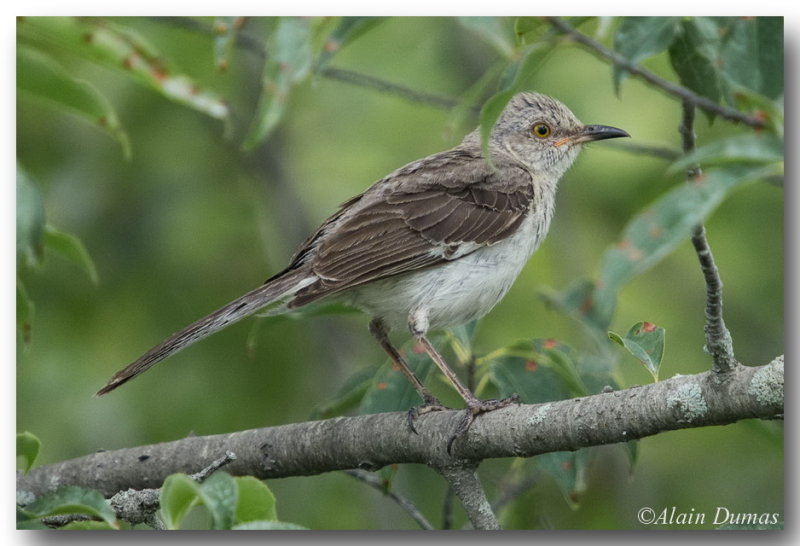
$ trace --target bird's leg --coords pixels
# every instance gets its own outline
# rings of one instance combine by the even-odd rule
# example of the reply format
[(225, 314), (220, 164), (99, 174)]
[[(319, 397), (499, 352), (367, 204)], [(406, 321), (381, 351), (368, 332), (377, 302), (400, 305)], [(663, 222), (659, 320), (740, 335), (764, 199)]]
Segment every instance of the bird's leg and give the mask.
[(433, 346), (423, 333), (416, 337), (433, 361), (450, 381), (464, 400), (467, 406), (459, 423), (448, 441), (447, 450), (450, 454), (452, 446), (456, 439), (467, 432), (472, 423), (479, 414), (499, 409), (519, 402), (519, 396), (515, 394), (510, 397), (502, 399), (481, 400), (474, 395), (468, 388), (464, 386), (453, 371), (448, 366), (441, 355)]
[(446, 363), (444, 359), (427, 338), (424, 331), (419, 331), (414, 328), (415, 324), (412, 318), (410, 326), (414, 335), (425, 351), (453, 385), (467, 405), (462, 418), (448, 442), (447, 449), (450, 453), (454, 441), (468, 430), (477, 415), (505, 407), (519, 401), (519, 396), (515, 394), (510, 397), (502, 399), (480, 400), (464, 385)]
[(447, 409), (430, 392), (419, 379), (410, 368), (396, 348), (390, 342), (384, 323), (379, 319), (373, 319), (370, 323), (369, 327), (370, 331), (393, 362), (413, 386), (423, 401), (423, 405), (410, 409), (407, 416), (407, 421), (410, 428), (415, 434), (417, 431), (414, 425), (414, 420), (420, 415), (433, 411), (437, 411)]

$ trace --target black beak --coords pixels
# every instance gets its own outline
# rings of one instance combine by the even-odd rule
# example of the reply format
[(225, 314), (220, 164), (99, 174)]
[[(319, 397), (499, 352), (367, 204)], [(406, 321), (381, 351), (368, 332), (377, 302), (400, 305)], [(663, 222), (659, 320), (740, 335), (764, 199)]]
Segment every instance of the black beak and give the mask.
[(586, 142), (623, 137), (631, 137), (625, 130), (605, 125), (586, 125), (581, 132), (577, 134), (573, 142)]

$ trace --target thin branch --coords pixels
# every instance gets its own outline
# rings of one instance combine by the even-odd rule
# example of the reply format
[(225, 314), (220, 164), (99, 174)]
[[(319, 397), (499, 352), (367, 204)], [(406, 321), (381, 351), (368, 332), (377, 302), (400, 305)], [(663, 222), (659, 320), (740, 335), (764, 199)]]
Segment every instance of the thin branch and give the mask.
[(540, 472), (537, 471), (530, 475), (506, 488), (498, 498), (491, 505), (494, 512), (497, 513), (509, 503), (514, 500), (536, 484), (541, 478)]
[(741, 122), (756, 129), (765, 127), (765, 121), (759, 118), (719, 104), (686, 88), (658, 76), (636, 65), (621, 55), (582, 33), (559, 17), (544, 17), (552, 26), (598, 55), (611, 61), (617, 67), (631, 74), (644, 80), (669, 94), (688, 102), (697, 107), (726, 119)]
[(167, 475), (207, 466), (215, 453), (234, 451), (238, 457), (225, 468), (233, 475), (251, 475), (262, 479), (319, 474), (324, 472), (358, 468), (374, 470), (390, 464), (418, 463), (441, 468), (464, 460), (478, 462), (489, 458), (528, 457), (547, 452), (574, 450), (584, 447), (629, 441), (670, 430), (731, 423), (748, 418), (772, 419), (783, 414), (783, 359), (759, 367), (739, 366), (723, 375), (711, 371), (694, 375), (678, 376), (652, 384), (579, 398), (541, 404), (512, 406), (479, 416), (465, 437), (455, 444), (452, 456), (447, 453), (446, 442), (462, 415), (461, 411), (432, 412), (417, 419), (417, 435), (408, 430), (406, 412), (382, 413), (299, 423), (202, 437), (190, 437), (172, 442), (90, 454), (79, 458), (32, 469), (29, 473), (17, 475), (17, 490), (37, 496), (66, 484), (94, 488), (109, 496), (127, 488), (142, 489), (159, 487)]
[(489, 503), (482, 485), (477, 475), (478, 463), (463, 461), (455, 464), (435, 468), (448, 482), (456, 495), (461, 500), (470, 521), (476, 530), (500, 530), (500, 525)]
[(616, 150), (638, 155), (646, 155), (670, 161), (674, 161), (681, 156), (681, 152), (676, 148), (663, 145), (649, 144), (644, 144), (636, 142), (622, 142), (608, 141), (604, 147), (610, 147)]
[(411, 500), (391, 490), (387, 490), (381, 480), (372, 473), (359, 469), (354, 470), (347, 470), (345, 473), (369, 485), (394, 501), (402, 507), (423, 530), (435, 530), (432, 525), (419, 510)]
[(199, 483), (202, 483), (216, 471), (236, 460), (236, 455), (231, 451), (226, 451), (225, 455), (213, 461), (208, 465), (197, 473), (190, 475), (190, 477)]
[[(738, 365), (734, 355), (731, 335), (724, 322), (723, 315), (722, 288), (723, 284), (706, 236), (704, 225), (700, 223), (692, 229), (691, 240), (699, 260), (706, 287), (705, 322), (704, 326), (705, 338), (705, 349), (712, 357), (714, 371), (721, 373), (729, 371)], [(682, 122), (679, 129), (682, 139), (683, 150), (686, 155), (695, 149), (695, 136), (694, 129), (695, 107), (689, 102), (684, 100)], [(687, 176), (689, 183), (695, 183), (702, 180), (702, 172), (699, 166), (694, 166), (689, 169)]]
[[(319, 75), (326, 78), (357, 86), (376, 90), (383, 93), (394, 95), (409, 101), (445, 110), (451, 109), (460, 103), (457, 99), (414, 90), (408, 87), (354, 71), (340, 68), (327, 67), (319, 71)], [(203, 23), (191, 17), (148, 17), (150, 21), (174, 26), (211, 36), (216, 35), (212, 25)], [(254, 54), (262, 59), (266, 59), (268, 54), (264, 42), (246, 31), (241, 31), (236, 34), (235, 46)]]
[(459, 104), (458, 99), (417, 91), (405, 86), (360, 73), (351, 70), (329, 67), (324, 69), (319, 73), (324, 77), (362, 87), (370, 88), (384, 93), (391, 94), (409, 101), (445, 110), (450, 110)]

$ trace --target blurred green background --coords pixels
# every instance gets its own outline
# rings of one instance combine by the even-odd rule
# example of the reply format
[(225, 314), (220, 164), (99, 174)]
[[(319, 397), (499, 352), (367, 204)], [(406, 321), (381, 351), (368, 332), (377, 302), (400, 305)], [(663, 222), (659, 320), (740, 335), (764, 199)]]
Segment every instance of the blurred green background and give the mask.
[[(114, 72), (65, 54), (60, 58), (73, 75), (91, 81), (110, 100), (128, 134), (133, 153), (128, 161), (112, 139), (87, 123), (21, 96), (17, 100), (17, 156), (43, 193), (48, 222), (81, 238), (96, 264), (100, 281), (95, 286), (78, 267), (54, 254), (25, 281), (36, 308), (31, 344), (17, 351), (17, 427), (37, 434), (43, 443), (39, 465), (92, 452), (305, 420), (356, 371), (384, 364), (384, 354), (367, 332), (368, 317), (358, 314), (291, 320), (246, 320), (181, 353), (112, 394), (98, 399), (91, 395), (115, 372), (165, 336), (252, 288), (283, 267), (297, 245), (342, 202), (404, 163), (453, 146), (478, 123), (475, 115), (458, 124), (447, 111), (317, 75), (295, 89), (282, 122), (265, 143), (246, 153), (239, 147), (258, 98), (261, 59), (237, 48), (226, 74), (214, 69), (210, 37), (173, 25), (137, 17), (118, 21), (143, 35), (197, 81), (227, 97), (235, 116), (228, 136), (219, 122), (176, 104)], [(580, 505), (573, 510), (547, 475), (500, 513), (505, 528), (641, 528), (635, 513), (644, 506), (713, 513), (717, 505), (745, 512), (783, 512), (783, 445), (780, 425), (748, 421), (726, 426), (666, 433), (640, 441), (638, 460), (632, 470), (622, 448), (609, 445), (592, 464)], [(562, 181), (551, 233), (509, 294), (479, 326), (475, 349), (486, 352), (524, 338), (544, 337), (576, 342), (580, 337), (573, 322), (545, 306), (538, 293), (544, 286), (558, 289), (597, 272), (600, 257), (633, 214), (683, 178), (663, 174), (669, 162), (602, 143), (589, 147)], [(725, 286), (725, 315), (740, 361), (760, 366), (783, 352), (783, 189), (758, 182), (736, 190), (705, 224)], [(342, 50), (331, 63), (423, 92), (458, 97), (493, 63), (498, 53), (452, 18), (388, 18)], [(610, 67), (577, 47), (560, 47), (529, 83), (529, 88), (560, 98), (582, 121), (626, 128), (636, 142), (679, 147), (680, 103), (630, 78), (615, 95)], [(711, 363), (703, 351), (704, 284), (688, 238), (673, 255), (623, 288), (612, 330), (622, 332), (643, 319), (667, 328), (667, 346), (661, 377), (706, 371)], [(416, 526), (394, 503), (342, 473), (270, 481), (281, 519), (315, 528), (402, 529)], [(438, 525), (446, 486), (431, 470), (410, 465), (399, 467), (394, 484)], [(617, 377), (622, 387), (646, 383), (653, 379), (632, 357), (624, 357)], [(733, 131), (729, 123), (699, 117), (698, 142)], [(489, 461), (480, 473), (491, 494), (510, 461)], [(664, 54), (646, 61), (647, 68), (674, 80)], [(456, 526), (466, 520), (457, 507)]]

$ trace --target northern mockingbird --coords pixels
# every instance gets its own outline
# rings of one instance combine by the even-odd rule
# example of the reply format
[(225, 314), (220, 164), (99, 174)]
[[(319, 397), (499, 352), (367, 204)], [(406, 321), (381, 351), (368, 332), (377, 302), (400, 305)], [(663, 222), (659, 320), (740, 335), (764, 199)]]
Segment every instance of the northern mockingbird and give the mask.
[(408, 328), (465, 401), (466, 412), (450, 442), (467, 429), (477, 414), (509, 405), (512, 399), (481, 401), (462, 383), (426, 337), (429, 330), (455, 326), (484, 316), (503, 297), (546, 234), (553, 215), (557, 183), (576, 158), (584, 142), (628, 136), (622, 129), (601, 125), (584, 125), (559, 101), (537, 93), (519, 93), (511, 99), (494, 126), (489, 141), (491, 166), (482, 153), (479, 129), (469, 133), (457, 147), (410, 163), (396, 170), (344, 204), (299, 247), (288, 266), (260, 286), (164, 340), (114, 376), (97, 394), (106, 394), (172, 354), (229, 325), (260, 310), (273, 315), (325, 298), (339, 300), (371, 315), (370, 331), (421, 396), (424, 405), (408, 414), (411, 428), (416, 414), (443, 408), (414, 374), (387, 336), (389, 329)]

